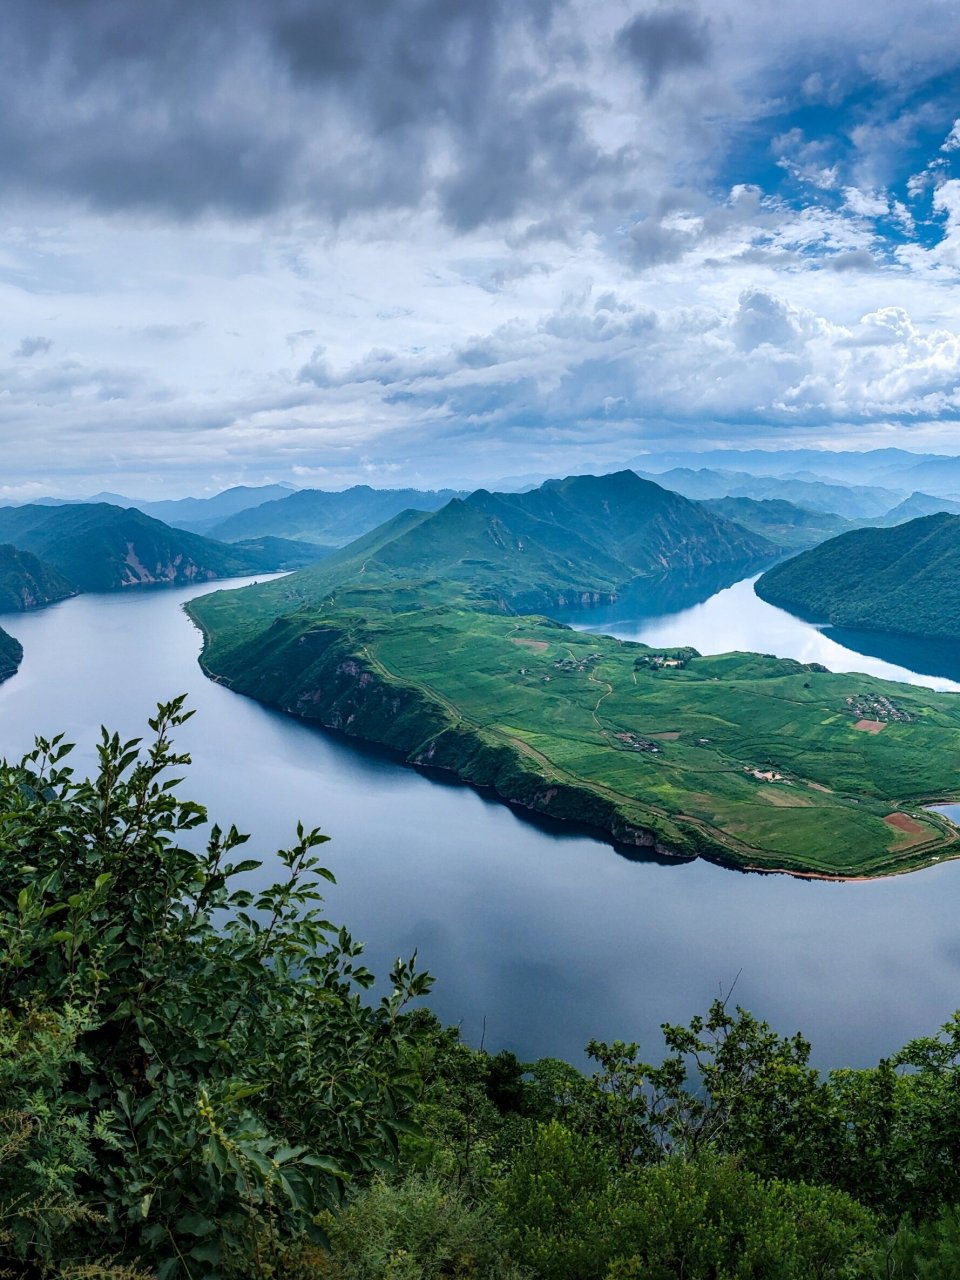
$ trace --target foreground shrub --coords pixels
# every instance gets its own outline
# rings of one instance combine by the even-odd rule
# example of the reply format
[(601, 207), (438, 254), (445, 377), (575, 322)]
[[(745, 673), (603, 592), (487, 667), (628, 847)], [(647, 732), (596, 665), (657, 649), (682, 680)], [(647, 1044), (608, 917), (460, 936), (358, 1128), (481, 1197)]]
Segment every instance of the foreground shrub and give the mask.
[(543, 1280), (768, 1280), (847, 1280), (868, 1274), (868, 1261), (879, 1238), (873, 1215), (841, 1191), (762, 1179), (730, 1161), (707, 1155), (691, 1161), (676, 1159), (647, 1168), (618, 1171), (607, 1153), (554, 1122), (540, 1127), (519, 1154), (500, 1191), (500, 1213), (519, 1260)]
[(254, 892), (237, 884), (262, 864), (230, 859), (246, 837), (214, 826), (200, 854), (181, 843), (207, 819), (201, 806), (178, 798), (172, 773), (189, 762), (171, 747), (170, 733), (188, 717), (178, 700), (159, 708), (148, 748), (102, 733), (97, 777), (77, 781), (68, 766), (70, 747), (56, 738), (0, 772), (0, 1136), (5, 1157), (0, 1178), (0, 1259), (19, 1275), (91, 1275), (143, 1264), (158, 1279), (281, 1275), (290, 1248), (306, 1239), (323, 1242), (316, 1215), (338, 1204), (349, 1180), (392, 1165), (413, 1095), (405, 1058), (418, 1033), (400, 1014), (404, 1004), (429, 986), (410, 964), (396, 963), (390, 993), (374, 1006), (363, 999), (373, 977), (359, 963), (360, 946), (322, 918), (317, 884), (332, 879), (313, 852), (327, 837), (299, 828), (296, 846), (278, 855), (283, 878)]
[(447, 1277), (459, 1277), (463, 1280), (525, 1280), (526, 1274), (511, 1259), (505, 1235), (489, 1207), (470, 1205), (461, 1191), (427, 1176), (415, 1174), (399, 1184), (378, 1180), (356, 1197), (342, 1213), (326, 1220), (333, 1252), (328, 1258), (317, 1257), (315, 1276), (338, 1280), (441, 1280)]

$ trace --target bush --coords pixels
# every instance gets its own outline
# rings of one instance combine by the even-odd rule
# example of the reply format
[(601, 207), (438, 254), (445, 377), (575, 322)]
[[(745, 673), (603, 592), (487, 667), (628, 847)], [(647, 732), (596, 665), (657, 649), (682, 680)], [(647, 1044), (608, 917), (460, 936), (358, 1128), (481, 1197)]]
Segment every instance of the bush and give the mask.
[(471, 1206), (461, 1192), (428, 1176), (415, 1174), (398, 1184), (378, 1180), (358, 1195), (340, 1215), (326, 1219), (333, 1251), (329, 1259), (317, 1258), (316, 1276), (339, 1280), (443, 1280), (450, 1276), (468, 1280), (523, 1280), (525, 1273), (512, 1261), (504, 1233), (487, 1206)]
[(235, 885), (260, 862), (230, 860), (246, 837), (213, 826), (204, 852), (195, 853), (180, 842), (207, 820), (201, 806), (178, 798), (172, 773), (189, 762), (171, 746), (170, 735), (187, 717), (180, 699), (159, 708), (148, 748), (102, 733), (97, 777), (77, 782), (67, 763), (70, 748), (59, 739), (41, 742), (21, 763), (0, 769), (0, 1084), (4, 1084), (0, 1137), (8, 1153), (0, 1179), (0, 1261), (14, 1263), (18, 1274), (73, 1273), (146, 1262), (157, 1279), (279, 1275), (288, 1250), (306, 1239), (323, 1240), (316, 1215), (338, 1204), (349, 1181), (393, 1165), (414, 1093), (405, 1062), (419, 1033), (400, 1012), (407, 1001), (427, 991), (428, 980), (398, 960), (389, 994), (373, 1007), (363, 1000), (372, 978), (359, 961), (360, 946), (321, 917), (318, 882), (332, 879), (313, 852), (327, 837), (298, 827), (296, 846), (279, 854), (284, 878), (256, 894)]

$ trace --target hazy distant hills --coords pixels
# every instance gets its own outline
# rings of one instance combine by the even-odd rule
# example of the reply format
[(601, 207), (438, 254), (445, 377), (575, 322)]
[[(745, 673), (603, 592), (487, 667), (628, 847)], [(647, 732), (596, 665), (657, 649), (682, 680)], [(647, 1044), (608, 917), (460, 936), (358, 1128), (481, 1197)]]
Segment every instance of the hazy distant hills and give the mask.
[(44, 562), (28, 551), (7, 544), (0, 546), (0, 612), (21, 611), (53, 603), (77, 594), (77, 589), (53, 566)]
[(125, 509), (105, 504), (74, 504), (59, 506), (26, 506), (0, 509), (0, 541), (32, 554), (78, 590), (101, 591), (146, 585), (186, 583), (267, 570), (271, 566), (269, 556), (247, 549), (237, 549), (182, 530), (173, 529), (135, 509)]
[(805, 479), (797, 475), (772, 477), (757, 476), (742, 472), (679, 468), (660, 473), (639, 473), (645, 478), (690, 498), (699, 500), (723, 497), (746, 497), (756, 500), (783, 499), (808, 509), (831, 513), (853, 520), (881, 516), (906, 498), (908, 492), (877, 487), (827, 483), (816, 479)]
[[(929, 466), (928, 477), (939, 476), (938, 464), (946, 464), (945, 475), (956, 474), (955, 466), (960, 460), (946, 455), (920, 454), (897, 448), (864, 451), (843, 451), (804, 449), (761, 450), (719, 449), (701, 452), (683, 451), (635, 457), (627, 464), (643, 473), (663, 473), (673, 468), (739, 471), (758, 476), (786, 476), (806, 472), (819, 479), (861, 486), (877, 486), (901, 489), (931, 489), (920, 478), (908, 479), (911, 471)], [(944, 492), (960, 493), (960, 486)]]
[(883, 516), (877, 519), (876, 523), (885, 526), (893, 526), (924, 516), (942, 512), (950, 514), (960, 514), (960, 502), (922, 492), (915, 492)]
[(49, 506), (66, 506), (106, 504), (123, 508), (133, 508), (174, 527), (205, 533), (210, 526), (243, 509), (296, 492), (293, 486), (282, 484), (259, 486), (235, 486), (208, 498), (189, 497), (169, 500), (144, 500), (110, 492), (101, 492), (84, 499), (70, 499), (46, 497), (33, 500), (30, 504), (0, 503), (0, 508), (18, 505)]
[(176, 500), (147, 501), (98, 496), (100, 500), (114, 502), (118, 505), (135, 507), (143, 513), (174, 527), (185, 528), (195, 532), (209, 534), (212, 527), (227, 518), (248, 508), (276, 499), (281, 499), (296, 491), (292, 486), (281, 484), (258, 486), (235, 486), (208, 498), (188, 497)]
[(771, 569), (756, 584), (757, 595), (773, 604), (812, 619), (843, 626), (934, 637), (960, 637), (960, 515), (932, 514), (889, 529), (863, 528), (842, 534)]
[(358, 485), (339, 492), (310, 489), (300, 490), (243, 510), (211, 526), (210, 535), (227, 542), (260, 537), (267, 535), (307, 541), (331, 547), (343, 546), (407, 509), (434, 511), (463, 494), (452, 490), (424, 491), (413, 489), (375, 489), (365, 485)]

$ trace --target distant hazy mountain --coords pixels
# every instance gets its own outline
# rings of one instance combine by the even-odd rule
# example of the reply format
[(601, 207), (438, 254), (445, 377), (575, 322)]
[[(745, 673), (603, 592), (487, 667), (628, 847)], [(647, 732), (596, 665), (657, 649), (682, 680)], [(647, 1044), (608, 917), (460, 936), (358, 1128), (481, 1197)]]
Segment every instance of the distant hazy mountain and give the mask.
[(810, 510), (781, 499), (756, 499), (741, 497), (707, 499), (701, 504), (717, 514), (734, 521), (785, 549), (799, 550), (811, 547), (853, 527), (853, 523), (845, 518), (828, 512)]
[(923, 461), (903, 472), (902, 479), (905, 487), (943, 496), (960, 498), (960, 456), (950, 458), (934, 458)]
[(626, 471), (603, 477), (583, 476), (551, 481), (528, 493), (492, 493), (481, 489), (463, 500), (455, 499), (435, 513), (405, 512), (333, 555), (321, 565), (283, 580), (269, 596), (309, 603), (332, 591), (349, 591), (359, 600), (379, 591), (381, 608), (385, 588), (396, 602), (422, 600), (425, 591), (443, 599), (461, 596), (508, 610), (526, 611), (600, 603), (640, 577), (657, 580), (670, 572), (685, 574), (724, 565), (755, 565), (777, 553), (770, 542), (677, 495)]
[(187, 528), (194, 532), (208, 533), (212, 526), (237, 513), (268, 501), (285, 497), (297, 491), (291, 486), (280, 483), (255, 487), (236, 486), (208, 498), (187, 497), (182, 499), (153, 501), (120, 498), (116, 496), (100, 495), (90, 501), (104, 501), (123, 506), (131, 506), (154, 518), (174, 527)]
[(839, 515), (851, 520), (881, 516), (906, 497), (905, 492), (870, 486), (838, 485), (796, 477), (762, 477), (740, 472), (677, 468), (660, 474), (640, 473), (646, 478), (693, 499), (703, 499), (723, 497), (748, 497), (756, 500), (781, 499), (809, 509)]
[(208, 527), (235, 513), (270, 500), (286, 496), (297, 490), (286, 483), (255, 487), (239, 486), (228, 489), (208, 498), (188, 498), (169, 500), (145, 500), (106, 491), (101, 492), (84, 499), (70, 499), (47, 497), (32, 500), (30, 504), (0, 503), (0, 507), (15, 505), (54, 506), (107, 504), (123, 508), (134, 508), (173, 527), (186, 528), (194, 532), (206, 532)]
[(16, 673), (23, 656), (23, 650), (19, 642), (5, 631), (0, 630), (0, 683)]
[(0, 545), (0, 612), (25, 610), (56, 602), (76, 594), (76, 589), (55, 567), (45, 563), (29, 552), (8, 544)]
[(629, 465), (643, 474), (660, 474), (674, 468), (742, 471), (753, 475), (782, 476), (806, 471), (820, 478), (855, 485), (877, 485), (905, 490), (930, 487), (901, 478), (911, 469), (929, 463), (957, 463), (960, 459), (934, 454), (920, 454), (894, 448), (866, 451), (836, 451), (805, 449), (759, 450), (720, 449), (701, 452), (685, 451), (639, 456), (631, 460)]
[(414, 489), (375, 489), (366, 485), (359, 485), (337, 492), (309, 489), (300, 490), (241, 512), (213, 526), (210, 535), (227, 542), (267, 535), (302, 540), (332, 547), (344, 546), (406, 509), (430, 511), (438, 509), (455, 497), (464, 496), (451, 490), (425, 491)]
[(887, 529), (860, 529), (846, 533), (771, 569), (756, 584), (757, 594), (769, 602), (807, 617), (841, 626), (937, 637), (960, 637), (960, 515), (935, 514)]
[(124, 509), (106, 504), (74, 504), (61, 506), (25, 506), (0, 510), (0, 539), (38, 557), (82, 591), (99, 591), (155, 584), (190, 583), (269, 569), (269, 557), (229, 547), (200, 536), (165, 525), (135, 509)]
[(960, 514), (960, 502), (920, 492), (915, 492), (883, 516), (872, 522), (884, 526), (893, 526), (924, 516), (942, 512), (950, 514)]

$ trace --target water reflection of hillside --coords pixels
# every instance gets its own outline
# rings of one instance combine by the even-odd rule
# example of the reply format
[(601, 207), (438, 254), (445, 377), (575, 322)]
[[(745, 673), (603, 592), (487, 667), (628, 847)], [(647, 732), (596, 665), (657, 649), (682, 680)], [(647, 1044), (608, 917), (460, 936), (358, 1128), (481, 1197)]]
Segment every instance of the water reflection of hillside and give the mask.
[(752, 563), (709, 567), (694, 574), (670, 572), (657, 579), (639, 578), (623, 589), (615, 603), (590, 608), (555, 612), (554, 616), (561, 621), (587, 625), (591, 630), (613, 621), (622, 624), (678, 613), (705, 602), (718, 592), (767, 567), (769, 563)]
[(833, 627), (823, 627), (823, 635), (850, 650), (915, 671), (960, 682), (960, 645), (954, 640), (912, 637), (898, 634)]

